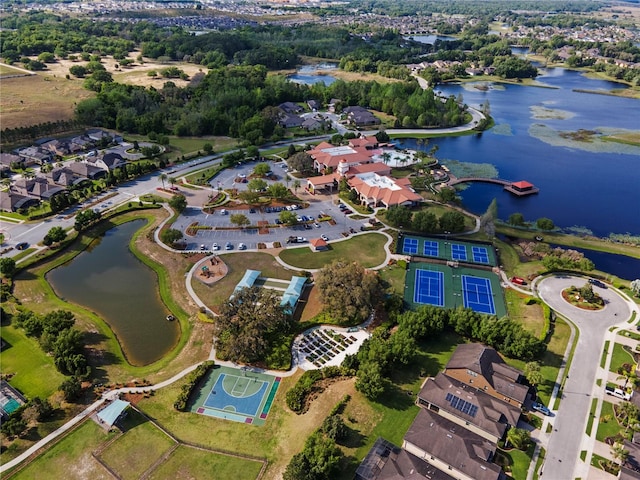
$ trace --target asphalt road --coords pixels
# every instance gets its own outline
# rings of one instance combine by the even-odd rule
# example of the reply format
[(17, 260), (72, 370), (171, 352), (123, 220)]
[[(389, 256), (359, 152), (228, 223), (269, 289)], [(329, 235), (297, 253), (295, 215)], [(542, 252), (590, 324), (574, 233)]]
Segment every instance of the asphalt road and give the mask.
[(599, 311), (586, 311), (569, 304), (561, 297), (561, 291), (573, 285), (580, 287), (588, 280), (584, 277), (566, 275), (550, 277), (538, 282), (538, 294), (553, 309), (570, 319), (580, 331), (579, 337), (569, 372), (562, 391), (562, 399), (553, 423), (553, 428), (547, 448), (547, 456), (543, 469), (543, 479), (571, 479), (576, 478), (582, 443), (586, 436), (585, 432), (591, 404), (593, 391), (595, 387), (596, 375), (603, 351), (604, 337), (610, 327), (629, 318), (630, 310), (625, 300), (612, 290), (594, 286), (594, 291), (603, 297), (606, 302), (605, 308)]

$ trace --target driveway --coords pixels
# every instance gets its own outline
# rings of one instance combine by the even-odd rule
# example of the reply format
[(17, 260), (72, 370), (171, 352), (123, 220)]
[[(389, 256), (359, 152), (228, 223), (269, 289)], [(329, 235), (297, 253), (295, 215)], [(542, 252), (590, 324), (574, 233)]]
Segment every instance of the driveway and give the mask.
[(603, 351), (604, 338), (609, 328), (628, 319), (631, 313), (627, 302), (612, 289), (606, 289), (595, 286), (593, 288), (606, 302), (605, 308), (599, 311), (585, 311), (568, 303), (560, 296), (563, 290), (573, 285), (579, 287), (584, 285), (587, 279), (579, 276), (559, 275), (544, 279), (538, 283), (538, 294), (553, 309), (572, 321), (580, 331), (579, 337), (571, 365), (562, 392), (562, 400), (553, 422), (553, 428), (547, 448), (547, 456), (544, 466), (544, 478), (559, 479), (572, 479), (580, 476), (584, 467), (580, 459), (580, 451), (587, 449), (583, 446), (588, 440), (585, 432), (594, 390), (602, 387), (595, 387), (596, 376)]

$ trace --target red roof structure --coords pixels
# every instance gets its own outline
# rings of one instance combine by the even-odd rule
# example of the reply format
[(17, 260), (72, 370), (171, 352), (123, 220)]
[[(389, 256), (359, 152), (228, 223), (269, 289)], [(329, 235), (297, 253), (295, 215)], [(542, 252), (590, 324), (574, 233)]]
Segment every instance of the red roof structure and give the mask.
[(519, 190), (526, 190), (531, 188), (535, 186), (534, 185), (528, 182), (523, 180), (524, 181), (513, 182), (511, 186)]

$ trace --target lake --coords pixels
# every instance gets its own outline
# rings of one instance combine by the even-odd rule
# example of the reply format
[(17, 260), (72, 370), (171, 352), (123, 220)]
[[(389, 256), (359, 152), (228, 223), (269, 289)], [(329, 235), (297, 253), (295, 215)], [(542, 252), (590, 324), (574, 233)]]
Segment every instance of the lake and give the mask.
[(435, 44), (436, 40), (445, 41), (453, 41), (458, 39), (452, 36), (432, 34), (430, 35), (415, 35), (404, 38), (408, 39), (412, 39), (420, 43), (431, 44), (431, 45)]
[(160, 299), (156, 273), (138, 260), (128, 248), (129, 242), (136, 231), (147, 222), (141, 219), (129, 222), (111, 229), (84, 251), (69, 262), (49, 272), (46, 277), (59, 297), (82, 306), (102, 317), (115, 333), (127, 359), (132, 364), (138, 366), (150, 364), (162, 358), (177, 343), (180, 333), (179, 323), (175, 321), (170, 322), (165, 319), (169, 312)]
[(515, 181), (526, 180), (540, 188), (540, 194), (519, 198), (502, 190), (501, 186), (475, 183), (460, 192), (465, 207), (476, 213), (483, 213), (494, 197), (498, 200), (499, 217), (506, 220), (511, 213), (520, 212), (529, 222), (544, 217), (551, 218), (557, 226), (582, 232), (589, 231), (598, 236), (607, 236), (613, 232), (640, 235), (640, 148), (595, 140), (591, 142), (574, 141), (558, 136), (559, 131), (574, 132), (580, 129), (606, 131), (638, 130), (640, 126), (640, 100), (580, 92), (573, 89), (606, 90), (625, 87), (617, 83), (587, 78), (579, 72), (557, 68), (543, 70), (538, 80), (549, 88), (496, 84), (480, 91), (472, 84), (442, 85), (437, 88), (445, 95), (462, 95), (466, 104), (478, 107), (487, 100), (496, 125), (491, 130), (475, 135), (432, 139), (427, 146), (418, 145), (415, 139), (406, 139), (398, 142), (402, 147), (429, 150), (435, 143), (439, 148), (435, 156), (456, 173), (455, 161), (468, 163), (471, 167), (489, 164), (497, 169), (499, 178)]
[(328, 71), (337, 69), (338, 65), (334, 63), (320, 63), (322, 64), (306, 65), (300, 67), (295, 74), (287, 76), (287, 79), (294, 83), (310, 85), (317, 83), (323, 83), (328, 86), (335, 82), (336, 78), (330, 75), (318, 74), (319, 71)]

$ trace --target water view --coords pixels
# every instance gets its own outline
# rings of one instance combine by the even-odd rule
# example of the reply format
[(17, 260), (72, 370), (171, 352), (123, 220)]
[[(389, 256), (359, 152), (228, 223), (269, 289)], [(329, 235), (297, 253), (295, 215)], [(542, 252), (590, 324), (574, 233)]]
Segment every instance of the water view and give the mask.
[(58, 296), (93, 311), (106, 321), (115, 333), (129, 362), (134, 365), (147, 365), (162, 358), (177, 342), (180, 332), (178, 321), (166, 321), (168, 311), (160, 299), (156, 274), (137, 259), (127, 247), (135, 231), (144, 226), (145, 220), (135, 220), (111, 229), (88, 249), (81, 253), (68, 263), (53, 270), (46, 277)]
[(418, 145), (415, 139), (406, 139), (399, 143), (405, 147), (429, 150), (434, 143), (440, 146), (436, 156), (455, 172), (455, 160), (482, 171), (483, 163), (497, 168), (499, 178), (516, 181), (527, 180), (541, 189), (539, 194), (521, 198), (514, 197), (497, 185), (473, 183), (461, 193), (464, 205), (475, 213), (483, 213), (494, 197), (498, 199), (499, 217), (506, 220), (511, 213), (521, 212), (529, 222), (541, 217), (551, 218), (557, 226), (605, 236), (613, 232), (640, 235), (640, 218), (636, 209), (640, 202), (640, 148), (613, 142), (600, 141), (598, 134), (585, 141), (578, 141), (570, 135), (580, 130), (592, 130), (605, 135), (639, 128), (640, 100), (580, 92), (574, 89), (605, 90), (624, 88), (621, 84), (587, 78), (579, 72), (562, 69), (543, 69), (538, 81), (551, 88), (496, 84), (479, 89), (473, 84), (439, 86), (444, 95), (463, 95), (465, 103), (476, 107), (488, 101), (496, 126), (480, 135), (432, 139), (427, 146)]
[(300, 67), (295, 74), (290, 75), (286, 78), (294, 83), (310, 85), (317, 83), (323, 83), (328, 86), (335, 82), (336, 78), (332, 76), (318, 73), (337, 69), (338, 65), (334, 63), (320, 63), (322, 64), (306, 65)]
[(435, 44), (436, 40), (445, 41), (453, 41), (458, 39), (452, 36), (442, 35), (430, 34), (432, 35), (417, 35), (406, 37), (414, 40), (420, 43), (431, 44), (431, 45)]

